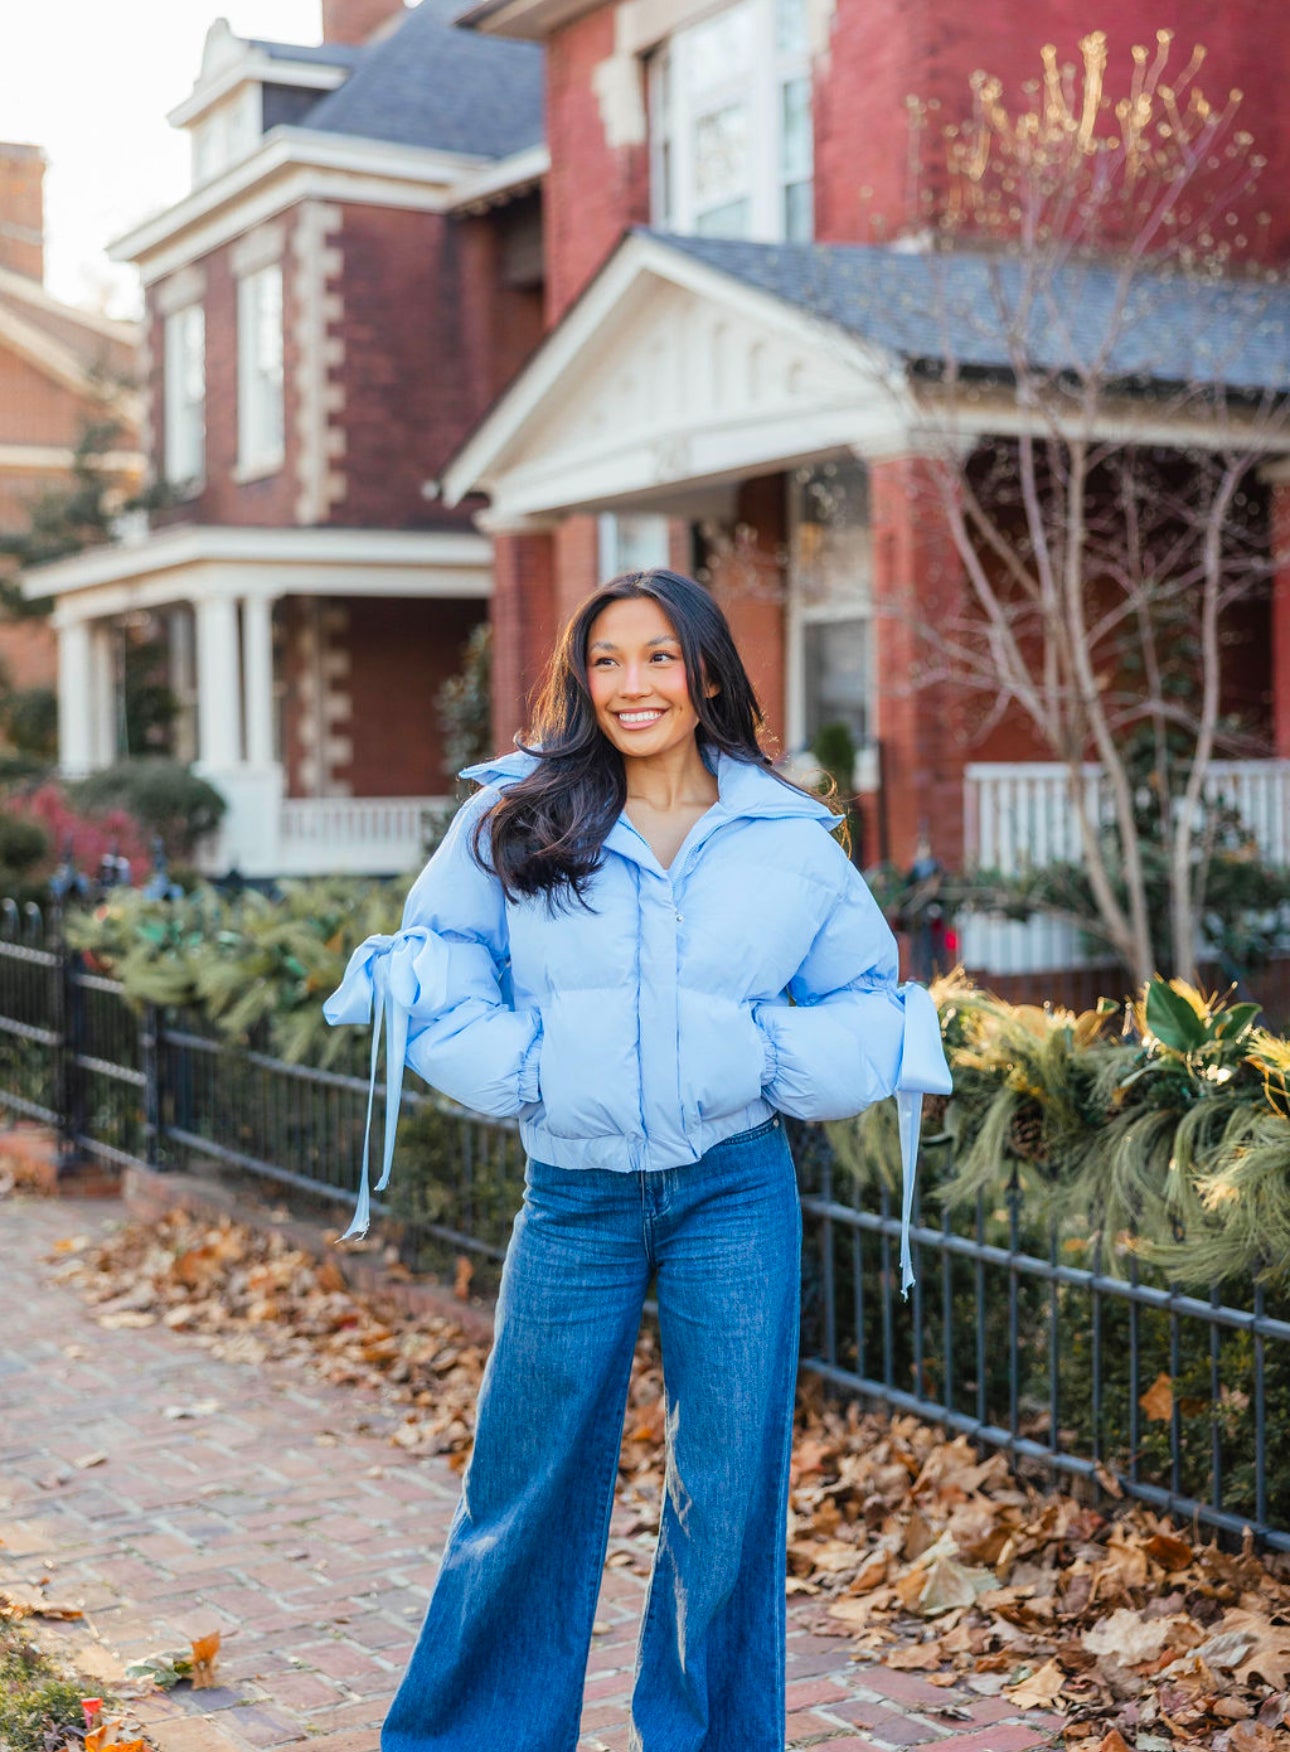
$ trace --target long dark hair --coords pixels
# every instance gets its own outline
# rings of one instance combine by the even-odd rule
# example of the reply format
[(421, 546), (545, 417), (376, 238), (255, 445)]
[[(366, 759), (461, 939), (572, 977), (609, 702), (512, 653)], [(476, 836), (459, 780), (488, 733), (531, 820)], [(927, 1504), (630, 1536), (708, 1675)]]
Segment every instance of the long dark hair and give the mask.
[[(793, 791), (803, 789), (774, 771), (757, 738), (766, 722), (723, 612), (706, 589), (688, 577), (663, 568), (623, 574), (593, 591), (568, 621), (546, 666), (527, 739), (515, 738), (518, 747), (540, 758), (533, 771), (507, 788), (497, 803), (477, 822), (471, 847), (478, 862), (496, 873), (508, 898), (544, 895), (549, 905), (574, 897), (587, 906), (585, 889), (600, 863), (603, 841), (626, 804), (626, 777), (622, 756), (599, 727), (588, 683), (587, 648), (591, 624), (610, 603), (643, 596), (656, 602), (669, 620), (681, 647), (690, 697), (698, 717), (697, 740), (764, 769)], [(491, 865), (484, 857), (481, 838), (489, 834)], [(703, 680), (717, 685), (709, 695)]]

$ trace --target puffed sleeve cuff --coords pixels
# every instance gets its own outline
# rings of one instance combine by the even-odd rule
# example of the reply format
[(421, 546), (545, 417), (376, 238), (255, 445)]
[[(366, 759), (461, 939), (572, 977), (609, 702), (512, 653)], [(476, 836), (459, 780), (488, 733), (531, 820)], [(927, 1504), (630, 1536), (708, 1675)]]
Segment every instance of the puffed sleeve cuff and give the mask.
[(520, 1067), (518, 1083), (518, 1092), (521, 1102), (526, 1104), (536, 1102), (540, 1097), (539, 1064), (543, 1031), (541, 1012), (535, 1009), (533, 1013), (535, 1028), (533, 1039), (526, 1051)]
[(779, 1071), (779, 1057), (774, 1038), (758, 1017), (757, 1024), (763, 1047), (763, 1064), (761, 1078), (761, 1085), (763, 1089), (771, 1085), (775, 1080)]

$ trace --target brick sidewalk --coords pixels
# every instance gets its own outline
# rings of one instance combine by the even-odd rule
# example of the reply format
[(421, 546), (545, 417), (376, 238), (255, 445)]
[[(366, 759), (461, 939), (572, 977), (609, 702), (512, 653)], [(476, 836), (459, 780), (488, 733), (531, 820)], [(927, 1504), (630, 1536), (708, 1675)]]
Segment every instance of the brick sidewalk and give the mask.
[[(57, 1237), (95, 1232), (120, 1213), (109, 1201), (8, 1199), (0, 1207), (0, 1588), (29, 1597), (44, 1574), (48, 1600), (84, 1605), (89, 1626), (69, 1631), (69, 1646), (105, 1686), (134, 1658), (221, 1630), (220, 1689), (177, 1688), (137, 1707), (161, 1752), (243, 1752), (305, 1740), (319, 1752), (377, 1752), (379, 1725), (412, 1646), (458, 1493), (458, 1479), (443, 1460), (405, 1455), (386, 1440), (384, 1416), (357, 1390), (329, 1388), (285, 1363), (250, 1366), (220, 1359), (163, 1326), (110, 1331), (99, 1325), (74, 1291), (53, 1282), (43, 1258)], [(798, 1604), (790, 1611), (788, 1745), (844, 1752), (934, 1744), (943, 1752), (1018, 1752), (1050, 1743), (1061, 1723), (1052, 1716), (1019, 1716), (1005, 1698), (936, 1688), (916, 1674), (853, 1665), (846, 1640), (813, 1636), (806, 1626), (814, 1612)], [(627, 1752), (627, 1705), (644, 1578), (612, 1557), (648, 1558), (648, 1544), (627, 1538), (617, 1516), (586, 1684), (583, 1752)], [(193, 1418), (166, 1417), (166, 1410), (216, 1400), (218, 1409)]]

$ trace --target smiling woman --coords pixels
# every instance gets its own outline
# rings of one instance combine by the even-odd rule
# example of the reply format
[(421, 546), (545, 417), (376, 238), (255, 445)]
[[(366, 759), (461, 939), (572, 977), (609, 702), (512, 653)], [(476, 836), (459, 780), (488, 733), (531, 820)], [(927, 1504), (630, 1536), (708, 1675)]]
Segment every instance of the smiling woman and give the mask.
[[(629, 597), (610, 603), (591, 624), (587, 663), (590, 694), (601, 730), (624, 758), (628, 818), (650, 845), (663, 868), (668, 868), (691, 827), (719, 798), (715, 779), (699, 757), (696, 735), (700, 719), (691, 700), (681, 644), (661, 606), (649, 597)], [(719, 684), (704, 678), (704, 693), (711, 698)]]
[[(762, 717), (723, 614), (698, 583), (665, 570), (621, 576), (590, 596), (568, 623), (549, 665), (528, 746), (463, 772), (482, 782), (409, 894), (400, 935), (362, 945), (327, 1012), (331, 1020), (361, 1020), (375, 999), (391, 1015), (391, 1088), (403, 1061), (465, 1106), (518, 1118), (527, 1158), (525, 1197), (508, 1247), (472, 1457), (421, 1635), (383, 1730), (381, 1752), (569, 1752), (575, 1746), (633, 1349), (648, 1285), (655, 1280), (665, 1377), (669, 1478), (632, 1700), (633, 1743), (647, 1752), (783, 1752), (786, 1512), (798, 1327), (801, 1223), (795, 1169), (780, 1115), (841, 1119), (900, 1089), (905, 1138), (917, 1137), (917, 1090), (950, 1088), (936, 1015), (925, 990), (898, 987), (895, 941), (863, 880), (831, 833), (841, 819), (818, 797), (779, 777), (757, 743)], [(367, 1225), (365, 1187), (352, 1233)]]

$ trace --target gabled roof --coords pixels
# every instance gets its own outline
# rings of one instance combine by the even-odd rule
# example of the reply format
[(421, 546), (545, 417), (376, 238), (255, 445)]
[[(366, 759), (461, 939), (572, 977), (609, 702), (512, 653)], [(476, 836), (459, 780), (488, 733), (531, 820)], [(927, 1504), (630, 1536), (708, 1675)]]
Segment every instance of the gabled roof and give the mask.
[(135, 324), (112, 320), (56, 300), (39, 282), (0, 267), (0, 340), (34, 367), (73, 392), (111, 403), (120, 402), (137, 370), (140, 330)]
[(542, 51), (532, 44), (487, 39), (454, 27), (452, 20), (460, 0), (421, 0), (394, 29), (359, 49), (353, 71), (343, 86), (325, 95), (303, 118), (307, 128), (481, 157), (502, 158), (543, 141), (543, 88)]
[[(1034, 420), (1010, 382), (1024, 361), (1011, 355), (1008, 316), (1021, 310), (1022, 266), (999, 254), (926, 254), (862, 245), (765, 244), (671, 236), (639, 228), (631, 231), (444, 468), (439, 485), (449, 505), (475, 490), (487, 491), (499, 524), (579, 510), (670, 505), (751, 474), (774, 472), (846, 447), (877, 456), (917, 439), (929, 412), (945, 432), (1032, 430)], [(1099, 430), (1134, 430), (1137, 442), (1221, 444), (1237, 431), (1270, 454), (1290, 449), (1290, 425), (1280, 415), (1290, 396), (1290, 288), (1276, 282), (1191, 280), (1162, 274), (1134, 276), (1123, 321), (1117, 315), (1118, 278), (1112, 268), (1071, 263), (1045, 289), (1026, 320), (1025, 359), (1061, 376), (1093, 368), (1100, 346), (1108, 350), (1112, 405), (1100, 404)], [(947, 403), (926, 392), (945, 358), (975, 379), (973, 398)], [(1253, 393), (1277, 402), (1272, 417), (1251, 426), (1249, 408), (1230, 404)], [(1231, 418), (1215, 419), (1190, 391), (1197, 386), (1221, 391)]]
[[(1022, 266), (1014, 257), (969, 252), (925, 253), (867, 245), (768, 244), (642, 232), (662, 245), (798, 308), (909, 362), (952, 359), (965, 370), (1006, 373), (1012, 366), (1006, 342), (1025, 289)], [(1034, 289), (1040, 294), (1027, 326), (1029, 363), (1042, 371), (1087, 370), (1109, 342), (1109, 376), (1142, 384), (1218, 384), (1232, 391), (1290, 391), (1290, 286), (1280, 280), (1201, 279), (1167, 274), (1134, 274), (1123, 313), (1116, 315), (1122, 279), (1111, 266), (1072, 262), (1048, 280), (1040, 276)]]

